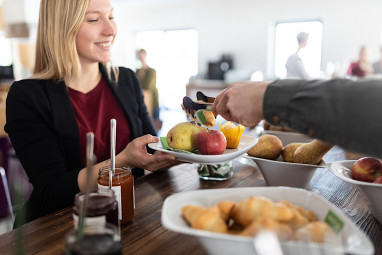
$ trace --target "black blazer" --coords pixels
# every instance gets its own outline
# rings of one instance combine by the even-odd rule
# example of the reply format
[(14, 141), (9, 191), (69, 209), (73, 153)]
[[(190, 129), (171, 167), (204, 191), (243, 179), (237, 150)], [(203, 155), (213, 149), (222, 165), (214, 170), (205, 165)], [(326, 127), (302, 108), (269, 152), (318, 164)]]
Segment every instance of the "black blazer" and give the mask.
[[(75, 194), (79, 192), (77, 178), (79, 170), (83, 168), (80, 161), (78, 126), (65, 82), (56, 82), (52, 80), (25, 79), (13, 83), (8, 94), (6, 106), (6, 122), (5, 129), (8, 134), (16, 153), (34, 188), (27, 204), (26, 222), (64, 208), (73, 204)], [(119, 68), (119, 75), (118, 84), (108, 79), (104, 67), (100, 65), (102, 74), (122, 108), (130, 124), (131, 139), (147, 134), (157, 135), (146, 108), (140, 84), (133, 71), (126, 68)], [(133, 169), (135, 177), (143, 175), (143, 169)]]

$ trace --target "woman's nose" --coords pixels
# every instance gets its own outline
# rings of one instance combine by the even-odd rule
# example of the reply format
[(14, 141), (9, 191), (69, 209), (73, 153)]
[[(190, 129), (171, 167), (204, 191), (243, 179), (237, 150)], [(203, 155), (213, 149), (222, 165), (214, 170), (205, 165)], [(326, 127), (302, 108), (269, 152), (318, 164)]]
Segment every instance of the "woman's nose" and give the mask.
[(112, 21), (111, 20), (107, 20), (104, 25), (104, 27), (103, 31), (105, 35), (110, 36), (115, 36), (117, 32), (116, 24)]

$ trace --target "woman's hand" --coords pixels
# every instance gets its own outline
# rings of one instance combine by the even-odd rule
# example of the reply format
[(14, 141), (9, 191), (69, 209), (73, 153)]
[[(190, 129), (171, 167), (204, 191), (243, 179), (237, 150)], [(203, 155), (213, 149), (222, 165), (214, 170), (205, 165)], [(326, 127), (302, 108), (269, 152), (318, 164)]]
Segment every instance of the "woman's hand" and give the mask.
[(149, 154), (146, 149), (146, 145), (150, 143), (155, 143), (159, 141), (160, 138), (149, 135), (145, 135), (135, 139), (129, 143), (123, 151), (116, 156), (116, 162), (125, 164), (131, 168), (136, 168), (134, 167), (142, 168), (148, 170), (153, 171), (167, 167), (171, 166), (177, 163), (174, 156), (169, 154), (163, 153), (159, 153)]
[(249, 82), (241, 82), (232, 84), (218, 95), (214, 101), (213, 110), (215, 117), (219, 114), (226, 120), (236, 122), (241, 124), (245, 126), (254, 126), (258, 124), (263, 118), (263, 99), (266, 89), (270, 82)]

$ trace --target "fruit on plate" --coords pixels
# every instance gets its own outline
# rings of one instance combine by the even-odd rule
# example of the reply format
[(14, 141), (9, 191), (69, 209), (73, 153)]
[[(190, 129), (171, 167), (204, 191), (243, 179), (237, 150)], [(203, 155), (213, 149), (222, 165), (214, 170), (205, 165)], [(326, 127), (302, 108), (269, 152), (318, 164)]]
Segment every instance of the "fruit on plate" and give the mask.
[(309, 143), (305, 143), (298, 147), (295, 152), (293, 158), (293, 162), (295, 163), (310, 164), (316, 165), (321, 161), (323, 157), (333, 146), (333, 145), (324, 142), (320, 140), (315, 140)]
[(197, 125), (192, 123), (187, 122), (183, 122), (176, 125), (168, 131), (167, 136), (167, 142), (170, 147), (174, 149), (178, 149), (187, 151), (191, 152), (197, 149), (196, 143), (196, 139), (198, 134), (201, 130), (205, 130), (206, 128)]
[(283, 147), (281, 140), (277, 137), (273, 135), (263, 135), (258, 138), (258, 140), (257, 144), (248, 151), (247, 154), (251, 156), (256, 157), (268, 159), (275, 159), (279, 156), (282, 151)]
[(295, 152), (297, 148), (303, 144), (304, 143), (291, 143), (287, 145), (283, 148), (282, 155), (283, 161), (288, 162), (293, 162), (293, 157)]
[(218, 155), (223, 154), (226, 148), (227, 143), (226, 138), (222, 132), (218, 130), (213, 130), (205, 129), (200, 131), (197, 135), (196, 145), (199, 152), (203, 155)]
[(379, 178), (382, 174), (382, 163), (379, 159), (371, 157), (363, 157), (355, 162), (352, 167), (351, 170), (352, 174), (352, 178), (359, 181), (372, 182), (381, 181), (381, 179)]
[(240, 124), (237, 126), (232, 122), (229, 121), (225, 123), (224, 123), (222, 127), (221, 123), (219, 123), (220, 127), (220, 131), (224, 134), (227, 140), (227, 147), (225, 148), (231, 149), (235, 149), (238, 147), (240, 140), (245, 128), (244, 126)]

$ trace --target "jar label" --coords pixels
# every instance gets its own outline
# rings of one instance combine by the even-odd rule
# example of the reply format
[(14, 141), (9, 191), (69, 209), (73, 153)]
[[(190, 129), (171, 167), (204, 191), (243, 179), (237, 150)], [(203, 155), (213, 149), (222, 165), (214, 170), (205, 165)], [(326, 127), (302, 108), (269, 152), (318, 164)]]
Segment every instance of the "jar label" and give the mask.
[[(103, 215), (102, 216), (88, 217), (85, 218), (85, 222), (84, 222), (86, 226), (105, 226), (106, 224), (106, 217), (107, 216)], [(79, 220), (79, 216), (73, 213), (73, 222), (75, 227), (77, 228), (78, 226)]]
[[(112, 186), (111, 190), (112, 189), (114, 191), (116, 200), (118, 204), (118, 219), (121, 220), (122, 220), (122, 209), (121, 192), (121, 186)], [(104, 188), (108, 189), (110, 187), (108, 186), (100, 185), (98, 182), (98, 188)]]

